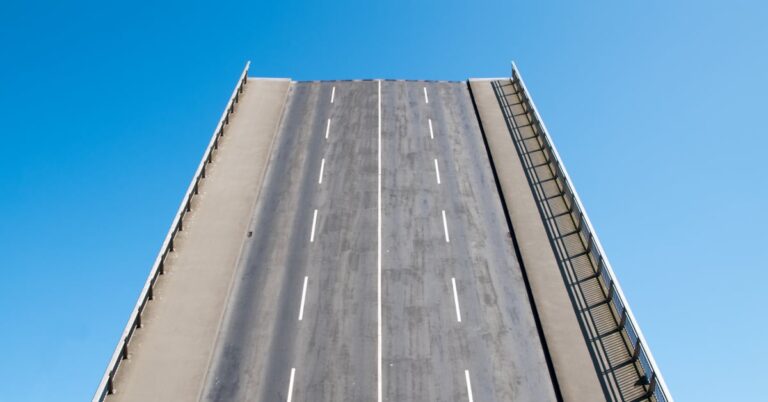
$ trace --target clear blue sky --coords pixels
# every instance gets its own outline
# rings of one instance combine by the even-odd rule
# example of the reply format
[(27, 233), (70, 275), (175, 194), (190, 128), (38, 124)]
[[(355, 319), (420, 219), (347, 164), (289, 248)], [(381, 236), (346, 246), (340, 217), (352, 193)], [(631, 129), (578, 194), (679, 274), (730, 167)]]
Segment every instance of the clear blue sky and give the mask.
[(252, 75), (300, 79), (393, 78), (450, 79), (507, 75), (511, 58), (518, 63), (589, 212), (673, 394), (681, 401), (765, 401), (767, 253), (765, 97), (768, 93), (768, 5), (759, 1), (662, 1), (622, 2), (604, 0), (588, 2), (443, 1), (338, 2), (257, 1), (211, 5), (193, 1), (159, 4), (80, 2), (79, 6), (12, 1), (0, 3), (0, 133), (4, 145), (0, 165), (0, 401), (83, 401), (92, 395), (193, 172), (245, 60), (252, 60)]

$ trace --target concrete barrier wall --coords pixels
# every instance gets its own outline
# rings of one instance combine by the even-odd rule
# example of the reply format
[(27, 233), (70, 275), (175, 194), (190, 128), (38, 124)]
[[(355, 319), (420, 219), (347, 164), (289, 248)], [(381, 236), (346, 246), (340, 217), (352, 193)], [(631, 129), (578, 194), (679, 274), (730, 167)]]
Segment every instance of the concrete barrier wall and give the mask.
[(263, 80), (247, 78), (248, 66), (246, 66), (218, 124), (163, 244), (116, 349), (92, 400), (189, 400), (197, 398), (198, 386), (190, 386), (190, 381), (202, 383), (235, 266), (246, 231), (251, 209), (254, 204), (290, 83), (290, 80)]

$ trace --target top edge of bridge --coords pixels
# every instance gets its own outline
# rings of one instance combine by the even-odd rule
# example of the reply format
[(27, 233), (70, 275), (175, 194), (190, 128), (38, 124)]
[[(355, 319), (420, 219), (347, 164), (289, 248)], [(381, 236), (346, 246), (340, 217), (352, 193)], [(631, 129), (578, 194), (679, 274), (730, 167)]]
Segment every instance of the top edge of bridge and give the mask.
[(312, 80), (294, 80), (290, 78), (266, 77), (248, 76), (248, 80), (273, 81), (288, 81), (296, 83), (338, 83), (361, 82), (374, 82), (378, 81), (389, 82), (429, 83), (455, 83), (476, 82), (489, 82), (510, 79), (507, 77), (469, 78), (465, 80), (441, 80), (419, 79), (403, 79), (381, 78), (344, 79)]
[(495, 78), (469, 78), (468, 81), (473, 82), (487, 82), (503, 80), (508, 80), (511, 78), (509, 77), (497, 77)]
[[(350, 79), (328, 80), (292, 80), (292, 82), (299, 83), (338, 83), (361, 82), (375, 82), (379, 81), (388, 82), (403, 82), (426, 83), (463, 83), (467, 81), (463, 80), (424, 80), (402, 79), (376, 78), (365, 78), (363, 79)], [(248, 79), (260, 79), (262, 78), (250, 77)]]
[(270, 81), (285, 82), (289, 82), (292, 80), (289, 78), (269, 77), (263, 77), (247, 76), (247, 79), (249, 80)]

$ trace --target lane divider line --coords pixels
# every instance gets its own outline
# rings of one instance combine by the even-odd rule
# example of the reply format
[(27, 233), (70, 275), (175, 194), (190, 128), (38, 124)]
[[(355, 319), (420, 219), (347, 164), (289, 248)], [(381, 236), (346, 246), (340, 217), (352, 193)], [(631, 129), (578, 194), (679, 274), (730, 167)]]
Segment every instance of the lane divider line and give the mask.
[(449, 243), (450, 241), (447, 224), (447, 222), (445, 210), (442, 210), (442, 216), (444, 229), (445, 237), (446, 242)]
[(302, 321), (303, 317), (305, 300), (308, 281), (308, 276), (305, 276), (304, 280), (302, 293), (300, 305), (300, 309), (298, 319), (300, 321)]
[(435, 157), (434, 161), (436, 176), (437, 184), (441, 184), (439, 169), (438, 165), (438, 161)]
[(473, 401), (473, 397), (470, 379), (469, 372), (468, 370), (465, 370), (465, 376), (469, 402), (475, 402)]
[(332, 104), (334, 103), (335, 91), (335, 86), (333, 86), (332, 90), (330, 103)]
[(315, 208), (313, 217), (311, 233), (310, 242), (314, 242), (315, 234), (316, 221), (317, 217), (318, 210), (316, 209)]
[(427, 105), (429, 102), (429, 100), (426, 87), (423, 88), (424, 92), (425, 102)]
[(291, 402), (292, 398), (295, 372), (295, 368), (293, 368), (292, 367), (290, 376), (288, 392), (286, 402)]
[(432, 122), (431, 118), (429, 119), (428, 120), (430, 134), (430, 138), (433, 139), (434, 139), (433, 129)]
[(327, 123), (325, 135), (325, 139), (328, 139), (329, 135), (330, 126), (331, 122), (331, 120), (332, 119), (328, 118)]
[(457, 322), (461, 323), (461, 315), (458, 297), (456, 284), (455, 277), (452, 277), (453, 294), (455, 303)]
[(325, 161), (324, 157), (323, 159), (322, 157), (320, 170), (318, 184), (322, 184), (323, 174)]
[(382, 214), (381, 210), (382, 200), (381, 194), (382, 184), (382, 153), (381, 149), (382, 135), (382, 119), (381, 112), (382, 108), (381, 95), (381, 79), (378, 82), (378, 138), (377, 142), (378, 152), (378, 177), (377, 200), (377, 316), (377, 378), (377, 396), (378, 402), (382, 402), (382, 257), (381, 253), (382, 247)]

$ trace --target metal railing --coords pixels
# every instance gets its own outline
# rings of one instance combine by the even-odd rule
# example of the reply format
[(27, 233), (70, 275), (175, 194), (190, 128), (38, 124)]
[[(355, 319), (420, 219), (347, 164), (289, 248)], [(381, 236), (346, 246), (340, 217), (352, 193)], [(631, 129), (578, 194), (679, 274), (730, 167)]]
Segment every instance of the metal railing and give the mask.
[(166, 236), (135, 306), (102, 378), (93, 397), (92, 402), (100, 402), (115, 391), (114, 379), (122, 362), (129, 357), (128, 353), (130, 342), (137, 329), (142, 328), (142, 314), (148, 302), (154, 299), (154, 287), (159, 277), (164, 274), (164, 263), (169, 253), (174, 252), (174, 241), (178, 233), (183, 231), (183, 222), (185, 217), (191, 210), (192, 198), (198, 194), (200, 183), (206, 176), (206, 168), (208, 164), (212, 163), (214, 151), (218, 149), (220, 139), (224, 134), (224, 127), (229, 124), (230, 115), (234, 112), (235, 104), (239, 102), (240, 95), (243, 91), (246, 84), (250, 61), (246, 64), (208, 145)]
[(586, 240), (587, 250), (597, 262), (597, 269), (595, 274), (608, 290), (606, 301), (612, 304), (613, 309), (619, 317), (619, 328), (623, 329), (632, 347), (632, 361), (640, 364), (647, 380), (648, 392), (647, 397), (653, 397), (660, 402), (673, 402), (673, 399), (647, 345), (646, 341), (629, 306), (619, 283), (578, 195), (555, 147), (524, 82), (514, 61), (512, 64), (511, 79), (520, 83), (526, 103), (530, 106), (530, 110), (523, 104), (526, 113), (532, 113), (533, 117), (531, 123), (540, 126), (544, 147), (552, 157), (546, 162), (554, 167), (554, 176), (562, 180), (563, 185), (561, 194), (572, 215), (576, 217), (576, 231), (580, 232)]

